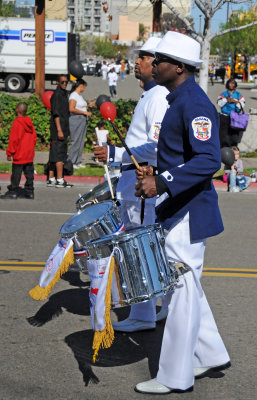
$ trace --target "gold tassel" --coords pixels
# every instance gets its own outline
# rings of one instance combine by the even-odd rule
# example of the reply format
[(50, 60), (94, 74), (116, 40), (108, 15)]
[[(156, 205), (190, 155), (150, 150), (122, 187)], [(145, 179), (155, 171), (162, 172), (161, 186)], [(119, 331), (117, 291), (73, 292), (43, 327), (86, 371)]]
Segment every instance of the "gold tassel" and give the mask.
[(72, 245), (71, 247), (66, 254), (60, 265), (53, 278), (46, 287), (42, 287), (38, 285), (29, 291), (29, 295), (35, 300), (44, 300), (47, 298), (55, 284), (59, 281), (62, 275), (68, 271), (70, 265), (74, 264), (74, 260), (73, 247)]
[(105, 315), (104, 313), (105, 321), (105, 328), (101, 331), (95, 331), (94, 336), (92, 349), (94, 350), (93, 363), (95, 363), (98, 353), (101, 348), (110, 348), (114, 340), (114, 331), (112, 326), (110, 314), (111, 308), (111, 291), (112, 279), (114, 268), (115, 259), (112, 257), (110, 265), (108, 280), (106, 289), (105, 302)]

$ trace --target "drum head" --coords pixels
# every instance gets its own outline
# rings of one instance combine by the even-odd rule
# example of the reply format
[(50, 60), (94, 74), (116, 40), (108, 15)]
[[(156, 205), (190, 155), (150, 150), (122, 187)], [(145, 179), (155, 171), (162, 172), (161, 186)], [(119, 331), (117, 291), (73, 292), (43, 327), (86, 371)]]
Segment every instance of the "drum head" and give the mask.
[(70, 218), (64, 223), (60, 229), (60, 235), (70, 235), (95, 222), (100, 218), (106, 214), (113, 206), (113, 201), (105, 201), (107, 202), (98, 203), (91, 206), (87, 208), (79, 214), (76, 214)]
[[(94, 200), (95, 199), (96, 199), (100, 202), (101, 201), (111, 200), (111, 195), (108, 183), (109, 182), (105, 181), (103, 183), (98, 185), (93, 189), (81, 196), (76, 202), (76, 208), (83, 208), (85, 204)], [(111, 182), (113, 189), (114, 195), (115, 193), (118, 180), (118, 177), (113, 177), (115, 178), (111, 178)]]

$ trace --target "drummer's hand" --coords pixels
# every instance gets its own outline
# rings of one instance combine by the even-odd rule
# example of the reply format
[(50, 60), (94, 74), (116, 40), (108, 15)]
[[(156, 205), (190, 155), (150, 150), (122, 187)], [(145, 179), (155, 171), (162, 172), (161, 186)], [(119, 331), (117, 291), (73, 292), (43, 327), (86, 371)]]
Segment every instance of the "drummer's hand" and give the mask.
[(157, 195), (157, 191), (155, 182), (155, 178), (152, 176), (148, 176), (143, 179), (138, 181), (135, 186), (136, 191), (135, 194), (136, 197), (151, 198)]
[(142, 179), (146, 176), (153, 176), (153, 167), (151, 166), (145, 166), (143, 167), (138, 167), (140, 168), (136, 170), (136, 176), (138, 180)]
[(94, 149), (94, 153), (95, 157), (99, 160), (97, 161), (105, 162), (107, 161), (107, 157), (108, 151), (107, 146), (95, 146)]

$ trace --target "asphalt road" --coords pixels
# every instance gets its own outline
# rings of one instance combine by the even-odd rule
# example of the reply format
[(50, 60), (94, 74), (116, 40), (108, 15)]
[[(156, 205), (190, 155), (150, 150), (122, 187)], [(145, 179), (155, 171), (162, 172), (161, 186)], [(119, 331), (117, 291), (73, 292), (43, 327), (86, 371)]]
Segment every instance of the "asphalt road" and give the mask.
[[(101, 351), (98, 364), (93, 365), (91, 348), (92, 336), (89, 314), (88, 289), (88, 275), (72, 273), (56, 284), (48, 300), (39, 303), (29, 298), (28, 291), (38, 283), (41, 271), (23, 270), (21, 266), (19, 270), (0, 270), (1, 346), (0, 400), (58, 400), (112, 399), (126, 400), (160, 398), (156, 396), (140, 395), (133, 390), (136, 383), (154, 377), (157, 371), (159, 354), (164, 325), (160, 322), (155, 331), (135, 333), (130, 335), (116, 333), (114, 345), (109, 350)], [(202, 281), (206, 294), (231, 357), (232, 367), (224, 374), (220, 373), (196, 382), (194, 392), (186, 394), (172, 394), (170, 398), (184, 400), (256, 400), (256, 359), (257, 355), (256, 340), (257, 323), (256, 318), (256, 278), (257, 272), (256, 249), (256, 223), (257, 217), (256, 194), (248, 192), (235, 194), (219, 191), (219, 200), (226, 230), (220, 235), (208, 240), (204, 267), (226, 269), (231, 268), (231, 272), (223, 275), (219, 272), (214, 276), (204, 275)], [(1, 238), (0, 246), (1, 254), (1, 261), (18, 262), (45, 262), (59, 238), (59, 228), (75, 211), (74, 203), (80, 193), (86, 192), (89, 188), (77, 183), (72, 189), (61, 190), (46, 188), (44, 183), (36, 182), (35, 200), (0, 200)], [(128, 312), (128, 306), (111, 313), (113, 321), (125, 318)], [(244, 278), (236, 275), (239, 270), (245, 271)], [(253, 275), (246, 275), (248, 269)], [(3, 187), (7, 182), (0, 182)]]

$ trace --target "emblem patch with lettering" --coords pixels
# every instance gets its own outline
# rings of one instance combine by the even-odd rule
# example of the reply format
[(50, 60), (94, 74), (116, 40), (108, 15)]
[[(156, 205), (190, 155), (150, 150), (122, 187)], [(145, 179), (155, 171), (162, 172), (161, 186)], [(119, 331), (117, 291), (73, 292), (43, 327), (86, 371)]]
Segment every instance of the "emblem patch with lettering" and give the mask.
[(205, 141), (210, 139), (211, 137), (211, 132), (212, 124), (210, 119), (206, 117), (202, 116), (198, 117), (196, 117), (192, 122), (192, 126), (194, 134), (194, 135), (198, 140)]

